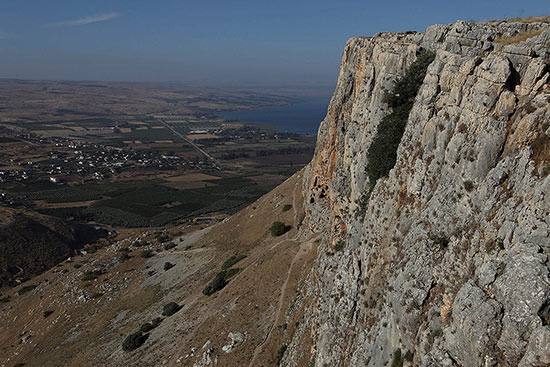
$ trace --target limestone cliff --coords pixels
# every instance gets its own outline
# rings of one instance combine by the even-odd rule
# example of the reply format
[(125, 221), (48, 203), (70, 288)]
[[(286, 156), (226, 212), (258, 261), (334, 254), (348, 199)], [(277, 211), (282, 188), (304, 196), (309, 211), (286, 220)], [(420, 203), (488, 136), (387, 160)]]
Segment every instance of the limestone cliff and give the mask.
[[(306, 215), (303, 230), (322, 234), (317, 257), (309, 274), (302, 280), (301, 292), (286, 315), (288, 322), (298, 319), (297, 328), (281, 361), (282, 366), (550, 366), (550, 272), (547, 258), (550, 251), (550, 26), (545, 23), (468, 23), (460, 21), (455, 24), (430, 26), (424, 33), (387, 33), (349, 40), (343, 54), (338, 83), (325, 118), (320, 127), (315, 155), (304, 176)], [(392, 111), (384, 102), (384, 95), (424, 49), (435, 53), (412, 107), (397, 153), (397, 162), (387, 177), (368, 183), (368, 148), (376, 135), (379, 122)]]

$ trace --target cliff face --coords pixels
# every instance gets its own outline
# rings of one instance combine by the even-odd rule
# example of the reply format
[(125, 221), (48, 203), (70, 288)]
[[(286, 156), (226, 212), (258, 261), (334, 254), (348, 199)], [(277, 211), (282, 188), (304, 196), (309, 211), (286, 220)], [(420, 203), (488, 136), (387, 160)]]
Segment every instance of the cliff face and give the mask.
[[(286, 312), (289, 321), (299, 318), (299, 325), (282, 360), (282, 366), (384, 366), (545, 366), (550, 364), (550, 276), (548, 261), (550, 246), (550, 26), (544, 23), (472, 23), (458, 22), (453, 25), (430, 26), (425, 33), (386, 33), (367, 38), (352, 38), (345, 47), (338, 83), (325, 119), (320, 126), (316, 153), (304, 176), (305, 230), (322, 234), (317, 257), (291, 309)], [(383, 101), (385, 91), (391, 90), (394, 80), (403, 74), (422, 49), (436, 53), (414, 102), (397, 154), (397, 162), (387, 177), (371, 184), (365, 171), (368, 164), (367, 150), (377, 133), (378, 123), (392, 111)]]

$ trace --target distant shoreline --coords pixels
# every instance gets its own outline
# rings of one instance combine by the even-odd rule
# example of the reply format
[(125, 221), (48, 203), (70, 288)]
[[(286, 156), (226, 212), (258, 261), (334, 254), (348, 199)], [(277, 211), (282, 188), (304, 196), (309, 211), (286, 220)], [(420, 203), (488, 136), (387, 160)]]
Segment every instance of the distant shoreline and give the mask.
[(277, 130), (292, 133), (316, 135), (319, 127), (320, 122), (324, 119), (328, 106), (329, 100), (319, 99), (312, 101), (299, 102), (281, 106), (275, 106), (258, 109), (225, 111), (217, 111), (216, 114), (227, 120), (237, 120), (246, 123), (251, 123), (273, 127)]

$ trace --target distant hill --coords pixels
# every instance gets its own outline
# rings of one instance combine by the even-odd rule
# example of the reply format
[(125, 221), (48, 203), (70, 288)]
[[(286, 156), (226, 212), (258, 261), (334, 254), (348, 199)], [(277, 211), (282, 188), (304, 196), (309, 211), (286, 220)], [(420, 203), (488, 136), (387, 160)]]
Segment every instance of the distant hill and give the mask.
[(54, 266), (61, 261), (74, 254), (74, 250), (80, 248), (89, 241), (97, 240), (103, 233), (87, 226), (70, 224), (60, 219), (22, 210), (7, 208), (0, 208), (0, 286), (10, 285), (16, 277), (25, 278), (38, 274)]

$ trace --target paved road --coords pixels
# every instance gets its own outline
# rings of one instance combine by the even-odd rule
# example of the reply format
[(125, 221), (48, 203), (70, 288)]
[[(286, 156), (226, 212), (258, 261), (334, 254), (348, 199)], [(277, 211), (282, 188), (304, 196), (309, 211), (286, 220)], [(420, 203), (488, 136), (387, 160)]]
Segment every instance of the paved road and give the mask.
[(196, 150), (203, 155), (209, 160), (215, 163), (218, 167), (222, 166), (219, 161), (202, 149), (175, 129), (169, 124), (162, 120), (158, 118), (155, 119), (160, 122), (174, 134), (179, 137), (191, 146)]

